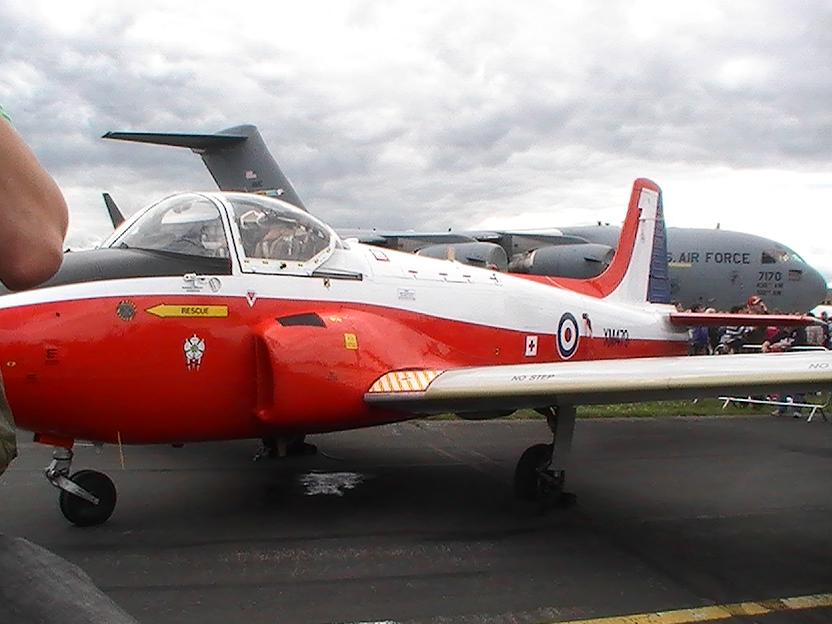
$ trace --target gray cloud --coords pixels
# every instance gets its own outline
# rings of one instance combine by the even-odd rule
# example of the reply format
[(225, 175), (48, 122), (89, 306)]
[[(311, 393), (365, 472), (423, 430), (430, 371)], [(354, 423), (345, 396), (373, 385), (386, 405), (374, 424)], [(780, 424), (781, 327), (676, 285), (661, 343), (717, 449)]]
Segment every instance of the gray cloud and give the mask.
[(458, 2), (419, 7), (406, 3), (368, 1), (306, 12), (249, 5), (208, 4), (197, 13), (157, 0), (148, 4), (101, 5), (72, 27), (51, 20), (41, 4), (4, 3), (0, 8), (0, 99), (43, 162), (82, 205), (73, 205), (73, 223), (91, 224), (101, 209), (96, 190), (118, 190), (124, 203), (134, 209), (152, 198), (183, 188), (211, 188), (212, 182), (197, 158), (183, 150), (101, 141), (100, 134), (111, 129), (207, 132), (242, 123), (257, 123), (280, 163), (310, 207), (336, 225), (390, 228), (463, 227), (496, 214), (565, 210), (585, 202), (586, 222), (595, 220), (596, 211), (636, 175), (724, 168), (741, 170), (828, 171), (832, 120), (828, 105), (832, 93), (832, 5), (825, 3), (743, 2), (668, 8), (661, 4), (591, 2), (567, 8), (528, 2), (474, 5)]

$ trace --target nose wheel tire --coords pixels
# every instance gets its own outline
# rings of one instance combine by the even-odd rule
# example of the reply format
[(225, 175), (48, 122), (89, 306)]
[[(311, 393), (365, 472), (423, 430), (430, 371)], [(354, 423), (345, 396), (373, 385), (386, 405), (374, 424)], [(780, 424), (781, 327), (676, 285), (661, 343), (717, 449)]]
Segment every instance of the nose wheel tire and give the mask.
[(73, 474), (69, 479), (98, 499), (97, 505), (65, 490), (61, 490), (59, 497), (59, 505), (62, 513), (71, 523), (82, 527), (99, 525), (107, 521), (113, 513), (116, 504), (117, 496), (116, 489), (111, 479), (105, 474), (92, 470), (82, 470)]

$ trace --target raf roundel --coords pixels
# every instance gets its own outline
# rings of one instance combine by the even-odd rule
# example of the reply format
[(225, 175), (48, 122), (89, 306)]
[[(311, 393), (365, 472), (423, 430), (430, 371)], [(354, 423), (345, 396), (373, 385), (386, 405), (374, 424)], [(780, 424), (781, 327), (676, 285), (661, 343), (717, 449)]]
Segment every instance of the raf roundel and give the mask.
[(579, 327), (576, 319), (571, 313), (567, 312), (562, 315), (558, 324), (558, 329), (556, 339), (558, 353), (562, 359), (568, 359), (572, 357), (577, 349), (579, 338)]

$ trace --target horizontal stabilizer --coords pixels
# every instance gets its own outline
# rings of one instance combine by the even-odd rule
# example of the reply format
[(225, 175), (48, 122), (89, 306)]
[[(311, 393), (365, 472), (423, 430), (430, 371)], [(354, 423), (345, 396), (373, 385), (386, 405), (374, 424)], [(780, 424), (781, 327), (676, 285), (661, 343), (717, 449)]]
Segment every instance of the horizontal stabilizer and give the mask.
[(693, 327), (698, 326), (766, 326), (774, 327), (824, 325), (822, 319), (807, 315), (759, 314), (715, 313), (679, 312), (670, 314), (669, 319), (672, 325)]
[(214, 134), (158, 133), (117, 131), (104, 133), (103, 138), (188, 148), (199, 154), (221, 191), (266, 192), (305, 210), (305, 206), (271, 154), (256, 126), (242, 125), (226, 129)]
[(101, 138), (106, 138), (134, 142), (181, 147), (186, 147), (196, 151), (228, 147), (246, 140), (246, 135), (202, 134), (160, 133), (128, 132), (108, 132)]

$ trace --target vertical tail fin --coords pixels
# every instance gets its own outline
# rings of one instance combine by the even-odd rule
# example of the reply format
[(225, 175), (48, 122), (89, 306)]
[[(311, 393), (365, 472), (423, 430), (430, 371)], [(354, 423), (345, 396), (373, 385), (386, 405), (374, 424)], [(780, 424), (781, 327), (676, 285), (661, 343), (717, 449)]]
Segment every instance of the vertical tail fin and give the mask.
[(108, 192), (103, 192), (103, 198), (109, 215), (114, 228), (116, 228), (124, 222), (125, 218), (115, 202)]
[(663, 211), (661, 189), (649, 179), (639, 178), (634, 183), (627, 214), (621, 230), (615, 254), (608, 268), (600, 275), (590, 280), (601, 296), (624, 302), (670, 303), (670, 288), (667, 258), (667, 245)]
[(304, 206), (291, 183), (281, 170), (269, 150), (256, 126), (250, 125), (241, 125), (226, 129), (214, 134), (147, 133), (135, 132), (108, 132), (102, 137), (112, 139), (189, 148), (200, 156), (220, 189), (224, 191), (273, 191), (282, 199), (305, 210)]

